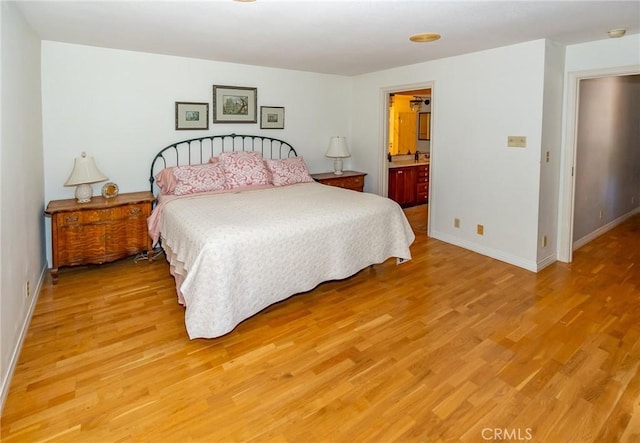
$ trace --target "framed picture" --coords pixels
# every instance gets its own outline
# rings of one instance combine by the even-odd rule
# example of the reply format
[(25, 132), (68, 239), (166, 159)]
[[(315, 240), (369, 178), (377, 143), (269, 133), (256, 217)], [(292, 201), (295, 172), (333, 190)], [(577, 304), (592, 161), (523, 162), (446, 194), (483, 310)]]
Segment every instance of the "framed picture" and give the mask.
[(284, 107), (260, 106), (260, 129), (284, 129)]
[(179, 102), (175, 102), (175, 130), (206, 130), (209, 126), (209, 103)]
[(227, 86), (213, 85), (213, 123), (257, 123), (257, 88)]

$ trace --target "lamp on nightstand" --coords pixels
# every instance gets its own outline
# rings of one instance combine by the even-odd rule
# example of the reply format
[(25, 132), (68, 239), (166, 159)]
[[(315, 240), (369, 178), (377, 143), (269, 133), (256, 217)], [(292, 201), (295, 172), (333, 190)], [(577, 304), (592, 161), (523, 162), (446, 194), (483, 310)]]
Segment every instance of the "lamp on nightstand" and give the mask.
[(93, 190), (91, 184), (108, 180), (108, 177), (103, 174), (97, 167), (93, 158), (94, 157), (88, 157), (84, 151), (82, 155), (74, 160), (74, 166), (70, 176), (65, 183), (64, 186), (77, 186), (75, 193), (76, 198), (78, 203), (86, 203), (90, 201), (93, 194)]
[(343, 160), (341, 159), (351, 157), (347, 147), (345, 138), (338, 136), (331, 137), (328, 149), (326, 153), (326, 157), (334, 158), (334, 175), (342, 175)]

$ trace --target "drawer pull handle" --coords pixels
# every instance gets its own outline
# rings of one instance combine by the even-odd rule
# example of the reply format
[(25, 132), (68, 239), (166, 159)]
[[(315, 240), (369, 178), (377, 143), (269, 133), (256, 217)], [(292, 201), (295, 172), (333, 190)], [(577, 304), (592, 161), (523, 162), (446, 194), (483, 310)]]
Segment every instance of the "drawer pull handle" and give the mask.
[(131, 208), (130, 210), (130, 214), (136, 214), (141, 212), (141, 208), (137, 207), (135, 208)]
[(65, 223), (73, 223), (78, 221), (79, 219), (79, 217), (77, 216), (70, 216), (65, 219)]

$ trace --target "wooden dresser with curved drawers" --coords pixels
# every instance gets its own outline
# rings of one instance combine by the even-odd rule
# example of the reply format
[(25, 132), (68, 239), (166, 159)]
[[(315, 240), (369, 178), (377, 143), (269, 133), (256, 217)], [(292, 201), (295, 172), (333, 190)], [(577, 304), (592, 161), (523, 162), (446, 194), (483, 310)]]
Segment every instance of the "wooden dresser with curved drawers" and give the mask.
[(51, 201), (44, 212), (51, 217), (52, 249), (52, 265), (51, 274), (55, 284), (58, 279), (59, 267), (106, 263), (145, 251), (150, 251), (152, 247), (147, 227), (147, 219), (150, 215), (154, 198), (151, 192), (135, 192), (122, 194), (108, 199), (102, 196), (94, 197), (90, 202), (80, 204), (73, 199)]
[(310, 174), (317, 182), (328, 185), (363, 192), (364, 180), (366, 173), (354, 171), (343, 171), (343, 175), (336, 175), (330, 172), (328, 173), (324, 173)]

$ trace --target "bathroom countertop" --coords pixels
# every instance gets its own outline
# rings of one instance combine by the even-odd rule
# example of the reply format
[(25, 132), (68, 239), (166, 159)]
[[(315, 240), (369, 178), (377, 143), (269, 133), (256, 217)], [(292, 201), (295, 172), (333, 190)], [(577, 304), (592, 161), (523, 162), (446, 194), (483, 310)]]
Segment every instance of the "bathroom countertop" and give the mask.
[(415, 160), (398, 160), (390, 162), (388, 162), (388, 168), (394, 168), (412, 166), (428, 165), (430, 164), (430, 160), (421, 159), (417, 161)]

